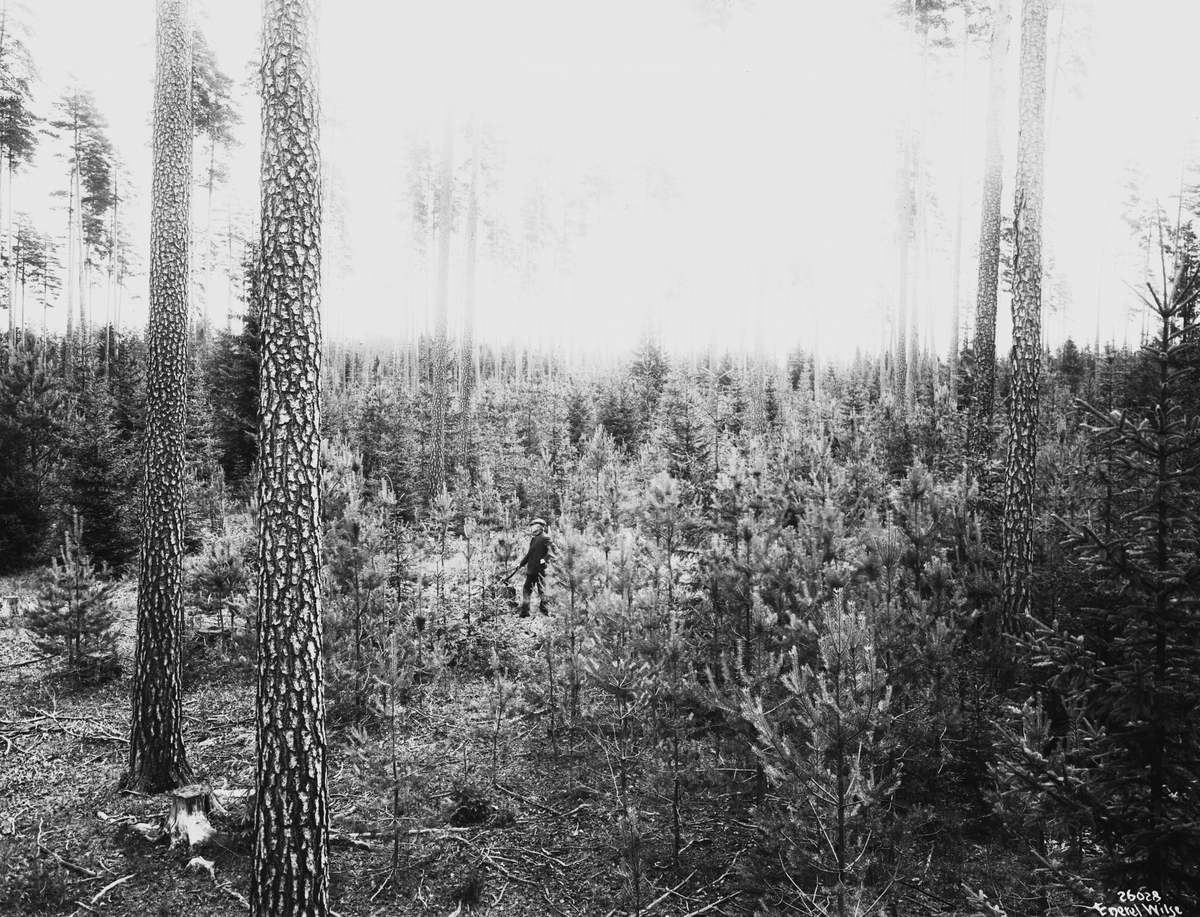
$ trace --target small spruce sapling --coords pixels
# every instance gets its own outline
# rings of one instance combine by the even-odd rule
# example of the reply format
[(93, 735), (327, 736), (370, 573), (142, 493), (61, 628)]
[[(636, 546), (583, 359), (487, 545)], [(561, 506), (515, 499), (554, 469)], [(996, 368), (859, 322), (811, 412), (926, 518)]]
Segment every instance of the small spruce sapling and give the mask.
[(464, 555), (466, 566), (466, 577), (464, 609), (466, 624), (469, 631), (471, 625), (472, 581), (472, 561), (477, 549), (476, 537), (477, 531), (475, 517), (469, 516), (463, 519)]
[[(217, 632), (223, 640), (231, 641), (240, 632), (248, 629), (248, 623), (244, 619), (249, 597), (251, 579), (248, 573), (247, 552), (250, 546), (249, 530), (237, 517), (224, 520), (224, 532), (208, 544), (192, 568), (192, 575), (187, 589), (188, 603), (201, 613), (216, 619)], [(239, 617), (244, 618), (239, 628)]]
[(438, 622), (444, 625), (447, 574), (446, 569), (449, 552), (449, 535), (454, 509), (452, 498), (444, 486), (441, 491), (432, 501), (429, 513), (429, 524), (437, 551), (438, 562), (435, 577), (435, 597)]
[(327, 455), (325, 526), (323, 547), (327, 617), (325, 638), (331, 713), (355, 719), (369, 713), (368, 695), (371, 684), (370, 668), (377, 665), (383, 653), (383, 632), (389, 560), (385, 553), (383, 525), (376, 507), (365, 503), (365, 484), (357, 457), (347, 450), (334, 447)]
[(1144, 299), (1157, 331), (1142, 347), (1143, 393), (1129, 409), (1108, 411), (1083, 402), (1099, 451), (1112, 455), (1106, 494), (1098, 493), (1092, 522), (1072, 528), (1073, 569), (1082, 588), (1057, 622), (1028, 621), (1032, 634), (1024, 646), (1036, 670), (1065, 708), (1079, 707), (1088, 725), (1073, 756), (1076, 770), (1056, 773), (1048, 746), (1064, 744), (1070, 734), (1050, 736), (1044, 749), (1031, 748), (1011, 731), (1003, 766), (1042, 805), (1051, 805), (1088, 838), (1078, 873), (1112, 891), (1140, 887), (1153, 888), (1188, 912), (1200, 908), (1200, 741), (1200, 614), (1200, 498), (1200, 427), (1189, 391), (1197, 372), (1194, 304), (1200, 296), (1200, 270), (1185, 257), (1174, 274)]

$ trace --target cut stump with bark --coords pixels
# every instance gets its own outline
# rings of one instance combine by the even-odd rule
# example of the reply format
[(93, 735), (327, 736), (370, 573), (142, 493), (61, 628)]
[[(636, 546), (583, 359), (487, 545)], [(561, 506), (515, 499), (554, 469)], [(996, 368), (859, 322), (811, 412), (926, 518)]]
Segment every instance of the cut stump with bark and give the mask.
[(214, 811), (222, 811), (219, 803), (215, 800), (211, 788), (206, 784), (193, 784), (171, 791), (172, 804), (167, 819), (166, 830), (170, 837), (172, 846), (184, 842), (190, 847), (201, 845), (211, 839), (216, 833), (208, 818), (209, 814)]

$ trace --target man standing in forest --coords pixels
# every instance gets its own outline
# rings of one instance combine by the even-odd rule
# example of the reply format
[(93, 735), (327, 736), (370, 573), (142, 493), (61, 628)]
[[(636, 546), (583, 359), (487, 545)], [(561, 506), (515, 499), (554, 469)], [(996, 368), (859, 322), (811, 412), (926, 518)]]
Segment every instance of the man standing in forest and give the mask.
[(543, 614), (549, 614), (544, 589), (544, 579), (552, 546), (551, 539), (545, 532), (546, 524), (543, 519), (537, 518), (531, 524), (531, 540), (528, 552), (509, 575), (508, 580), (522, 567), (526, 567), (526, 579), (522, 594), (522, 603), (520, 607), (520, 615), (526, 618), (529, 614), (533, 588), (536, 586), (539, 598), (539, 606)]

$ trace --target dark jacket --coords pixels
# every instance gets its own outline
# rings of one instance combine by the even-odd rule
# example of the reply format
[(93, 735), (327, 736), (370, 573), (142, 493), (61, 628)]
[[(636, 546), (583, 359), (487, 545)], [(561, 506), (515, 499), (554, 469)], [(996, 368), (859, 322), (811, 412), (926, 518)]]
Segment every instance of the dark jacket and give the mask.
[(517, 564), (518, 569), (522, 566), (527, 566), (527, 576), (544, 575), (552, 546), (550, 538), (547, 534), (543, 533), (532, 537), (526, 556)]

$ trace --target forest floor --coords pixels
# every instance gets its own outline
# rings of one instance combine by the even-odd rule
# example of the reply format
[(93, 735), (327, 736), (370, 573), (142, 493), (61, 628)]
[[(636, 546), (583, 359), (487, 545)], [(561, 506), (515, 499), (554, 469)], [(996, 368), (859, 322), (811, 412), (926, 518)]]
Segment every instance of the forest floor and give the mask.
[[(410, 691), (395, 735), (382, 717), (373, 725), (330, 725), (331, 907), (337, 915), (417, 914), (576, 915), (684, 915), (753, 913), (756, 901), (738, 867), (757, 840), (747, 802), (714, 786), (691, 789), (679, 868), (672, 866), (670, 818), (661, 790), (645, 789), (640, 811), (642, 881), (636, 901), (611, 771), (579, 727), (558, 729), (551, 742), (546, 716), (537, 711), (538, 649), (548, 618), (521, 618), (512, 609), (461, 633), (460, 664), (444, 666), (435, 681)], [(235, 916), (247, 912), (250, 877), (248, 813), (237, 792), (252, 789), (255, 751), (253, 649), (191, 643), (185, 664), (184, 739), (197, 780), (207, 782), (227, 802), (228, 815), (214, 817), (218, 838), (196, 850), (145, 837), (165, 821), (171, 798), (121, 791), (118, 784), (126, 763), (135, 604), (133, 583), (122, 583), (116, 592), (122, 630), (120, 678), (98, 685), (78, 686), (55, 672), (12, 620), (0, 618), (0, 906), (6, 889), (22, 888), (29, 913)], [(30, 602), (29, 581), (3, 580), (0, 592)], [(508, 679), (497, 679), (487, 663), (493, 651), (509, 659)], [(404, 793), (392, 800), (393, 765)]]

